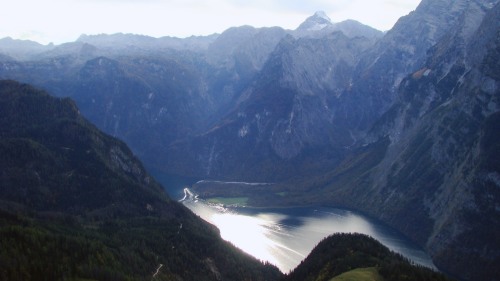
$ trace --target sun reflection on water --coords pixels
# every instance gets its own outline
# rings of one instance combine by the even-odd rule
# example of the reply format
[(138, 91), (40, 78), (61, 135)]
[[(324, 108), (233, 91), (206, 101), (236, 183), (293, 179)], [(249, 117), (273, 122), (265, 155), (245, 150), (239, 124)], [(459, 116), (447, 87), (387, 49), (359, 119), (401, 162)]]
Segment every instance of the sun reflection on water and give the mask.
[(278, 264), (278, 261), (272, 253), (271, 249), (278, 247), (273, 240), (269, 238), (270, 231), (269, 222), (258, 218), (243, 215), (226, 213), (217, 213), (212, 215), (211, 222), (219, 228), (222, 238), (232, 243), (251, 255), (260, 259), (274, 264)]
[(287, 213), (285, 208), (278, 211), (262, 210), (247, 213), (248, 209), (228, 208), (218, 205), (213, 205), (201, 200), (186, 187), (185, 196), (181, 202), (202, 218), (218, 227), (222, 238), (232, 243), (237, 247), (260, 260), (269, 262), (275, 265), (283, 272), (288, 272), (298, 265), (322, 239), (334, 233), (363, 233), (371, 236), (380, 241), (391, 249), (401, 253), (420, 264), (430, 267), (434, 267), (428, 255), (410, 245), (402, 238), (393, 234), (382, 226), (376, 224), (359, 215), (352, 212), (338, 209), (330, 209), (312, 210), (306, 207), (299, 213)]

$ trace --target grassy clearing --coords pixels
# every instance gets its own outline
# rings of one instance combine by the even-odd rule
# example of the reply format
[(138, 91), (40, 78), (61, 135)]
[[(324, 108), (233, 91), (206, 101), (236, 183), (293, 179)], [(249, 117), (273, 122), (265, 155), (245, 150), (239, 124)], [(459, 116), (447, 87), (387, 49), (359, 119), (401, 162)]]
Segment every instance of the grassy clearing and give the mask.
[(331, 281), (384, 281), (383, 277), (379, 274), (377, 268), (373, 267), (369, 267), (371, 268), (360, 268), (344, 273), (333, 278)]
[(225, 206), (235, 205), (240, 206), (246, 206), (248, 202), (249, 197), (215, 197), (207, 199), (208, 202), (214, 204), (221, 204)]

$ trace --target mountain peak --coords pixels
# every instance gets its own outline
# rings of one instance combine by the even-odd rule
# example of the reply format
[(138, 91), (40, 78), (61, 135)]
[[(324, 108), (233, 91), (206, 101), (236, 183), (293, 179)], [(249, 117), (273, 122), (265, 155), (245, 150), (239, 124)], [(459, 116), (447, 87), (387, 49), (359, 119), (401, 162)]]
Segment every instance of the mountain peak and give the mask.
[(317, 11), (313, 16), (313, 17), (318, 18), (320, 18), (328, 21), (331, 22), (331, 20), (324, 11)]
[(304, 31), (314, 31), (321, 30), (324, 28), (332, 25), (332, 23), (330, 19), (326, 14), (324, 11), (318, 11), (313, 15), (307, 18), (297, 29), (297, 30)]

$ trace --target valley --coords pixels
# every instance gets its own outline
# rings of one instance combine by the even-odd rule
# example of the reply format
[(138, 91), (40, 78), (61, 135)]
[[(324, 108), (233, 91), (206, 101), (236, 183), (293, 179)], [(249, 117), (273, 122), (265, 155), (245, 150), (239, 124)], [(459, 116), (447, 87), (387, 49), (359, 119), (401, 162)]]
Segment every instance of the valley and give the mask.
[[(51, 152), (54, 147), (27, 140), (15, 144), (16, 150), (9, 149), (20, 138), (32, 138), (25, 132), (33, 132), (54, 144), (55, 137), (45, 136), (29, 123), (20, 136), (2, 141), (13, 162), (5, 163), (5, 191), (5, 211), (20, 204), (29, 210), (60, 204), (84, 225), (96, 226), (74, 214), (86, 214), (90, 217), (111, 219), (143, 210), (143, 206), (171, 208), (183, 216), (182, 205), (153, 205), (143, 199), (171, 202), (184, 197), (184, 187), (200, 197), (197, 204), (187, 192), (184, 204), (202, 208), (221, 205), (239, 214), (274, 208), (329, 208), (347, 210), (371, 218), (396, 231), (427, 254), (436, 268), (460, 280), (497, 280), (500, 275), (500, 162), (500, 22), (499, 0), (423, 0), (415, 11), (401, 18), (390, 31), (382, 32), (355, 21), (333, 22), (322, 11), (312, 15), (294, 30), (272, 27), (256, 28), (249, 26), (232, 27), (219, 34), (181, 39), (170, 37), (156, 38), (131, 34), (83, 35), (75, 41), (59, 45), (47, 45), (6, 38), (0, 40), (0, 79), (16, 80), (46, 91), (67, 104), (57, 126), (51, 125), (55, 136), (63, 136), (88, 147), (84, 140), (98, 141), (89, 146), (101, 148), (94, 154), (62, 143), (63, 151)], [(107, 189), (71, 194), (56, 186), (34, 188), (36, 198), (23, 198), (39, 180), (70, 182), (71, 191), (107, 183), (112, 187), (119, 186), (114, 177), (138, 177), (138, 185), (152, 185), (144, 194)], [(20, 161), (18, 170), (9, 168), (18, 156), (14, 152), (39, 151), (20, 160), (36, 156), (51, 163), (38, 166)], [(200, 270), (191, 274), (201, 276), (210, 271), (216, 277), (213, 265), (227, 262), (223, 257), (204, 256)], [(84, 175), (63, 169), (57, 176), (44, 178), (39, 175), (64, 167), (70, 153), (75, 158), (69, 162), (85, 170)], [(306, 257), (315, 244), (336, 230), (325, 227), (314, 241), (294, 259), (294, 264)], [(89, 137), (79, 137), (85, 130), (76, 130), (68, 120), (76, 116), (90, 120), (83, 126), (93, 128)], [(179, 223), (170, 212), (158, 212), (169, 233), (178, 231)], [(120, 139), (130, 147), (130, 154), (123, 144), (107, 147), (95, 129)], [(173, 276), (179, 273), (156, 260), (147, 268), (151, 274), (168, 269)], [(86, 178), (109, 166), (112, 176), (93, 180)], [(23, 188), (18, 189), (11, 178), (27, 173)], [(261, 211), (273, 219), (272, 228), (280, 217), (293, 215)], [(5, 118), (1, 138), (14, 126)], [(271, 268), (264, 268), (254, 278), (275, 274)], [(13, 115), (24, 108), (19, 100), (19, 108), (3, 110)], [(142, 224), (127, 220), (122, 224), (132, 226)], [(188, 216), (194, 230), (200, 227)], [(361, 231), (378, 239), (375, 232)], [(289, 265), (279, 268), (286, 271), (294, 267)], [(217, 272), (229, 277), (233, 272)], [(86, 164), (77, 164), (81, 160), (93, 161)], [(127, 209), (124, 202), (137, 207)], [(36, 109), (34, 101), (28, 109)]]

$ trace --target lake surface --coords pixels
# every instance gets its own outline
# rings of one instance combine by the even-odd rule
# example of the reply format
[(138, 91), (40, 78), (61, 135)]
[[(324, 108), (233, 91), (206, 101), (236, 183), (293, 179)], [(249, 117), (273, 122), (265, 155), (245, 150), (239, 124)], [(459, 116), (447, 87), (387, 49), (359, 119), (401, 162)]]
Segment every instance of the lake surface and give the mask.
[(267, 261), (277, 266), (282, 272), (287, 273), (299, 264), (323, 238), (335, 233), (362, 233), (372, 236), (390, 249), (403, 255), (417, 263), (435, 269), (430, 257), (422, 250), (399, 233), (380, 222), (373, 220), (355, 212), (341, 209), (304, 207), (297, 208), (264, 208), (228, 207), (211, 204), (201, 199), (189, 189), (185, 188), (181, 202), (199, 216), (218, 227), (223, 238), (248, 253), (263, 261)]

